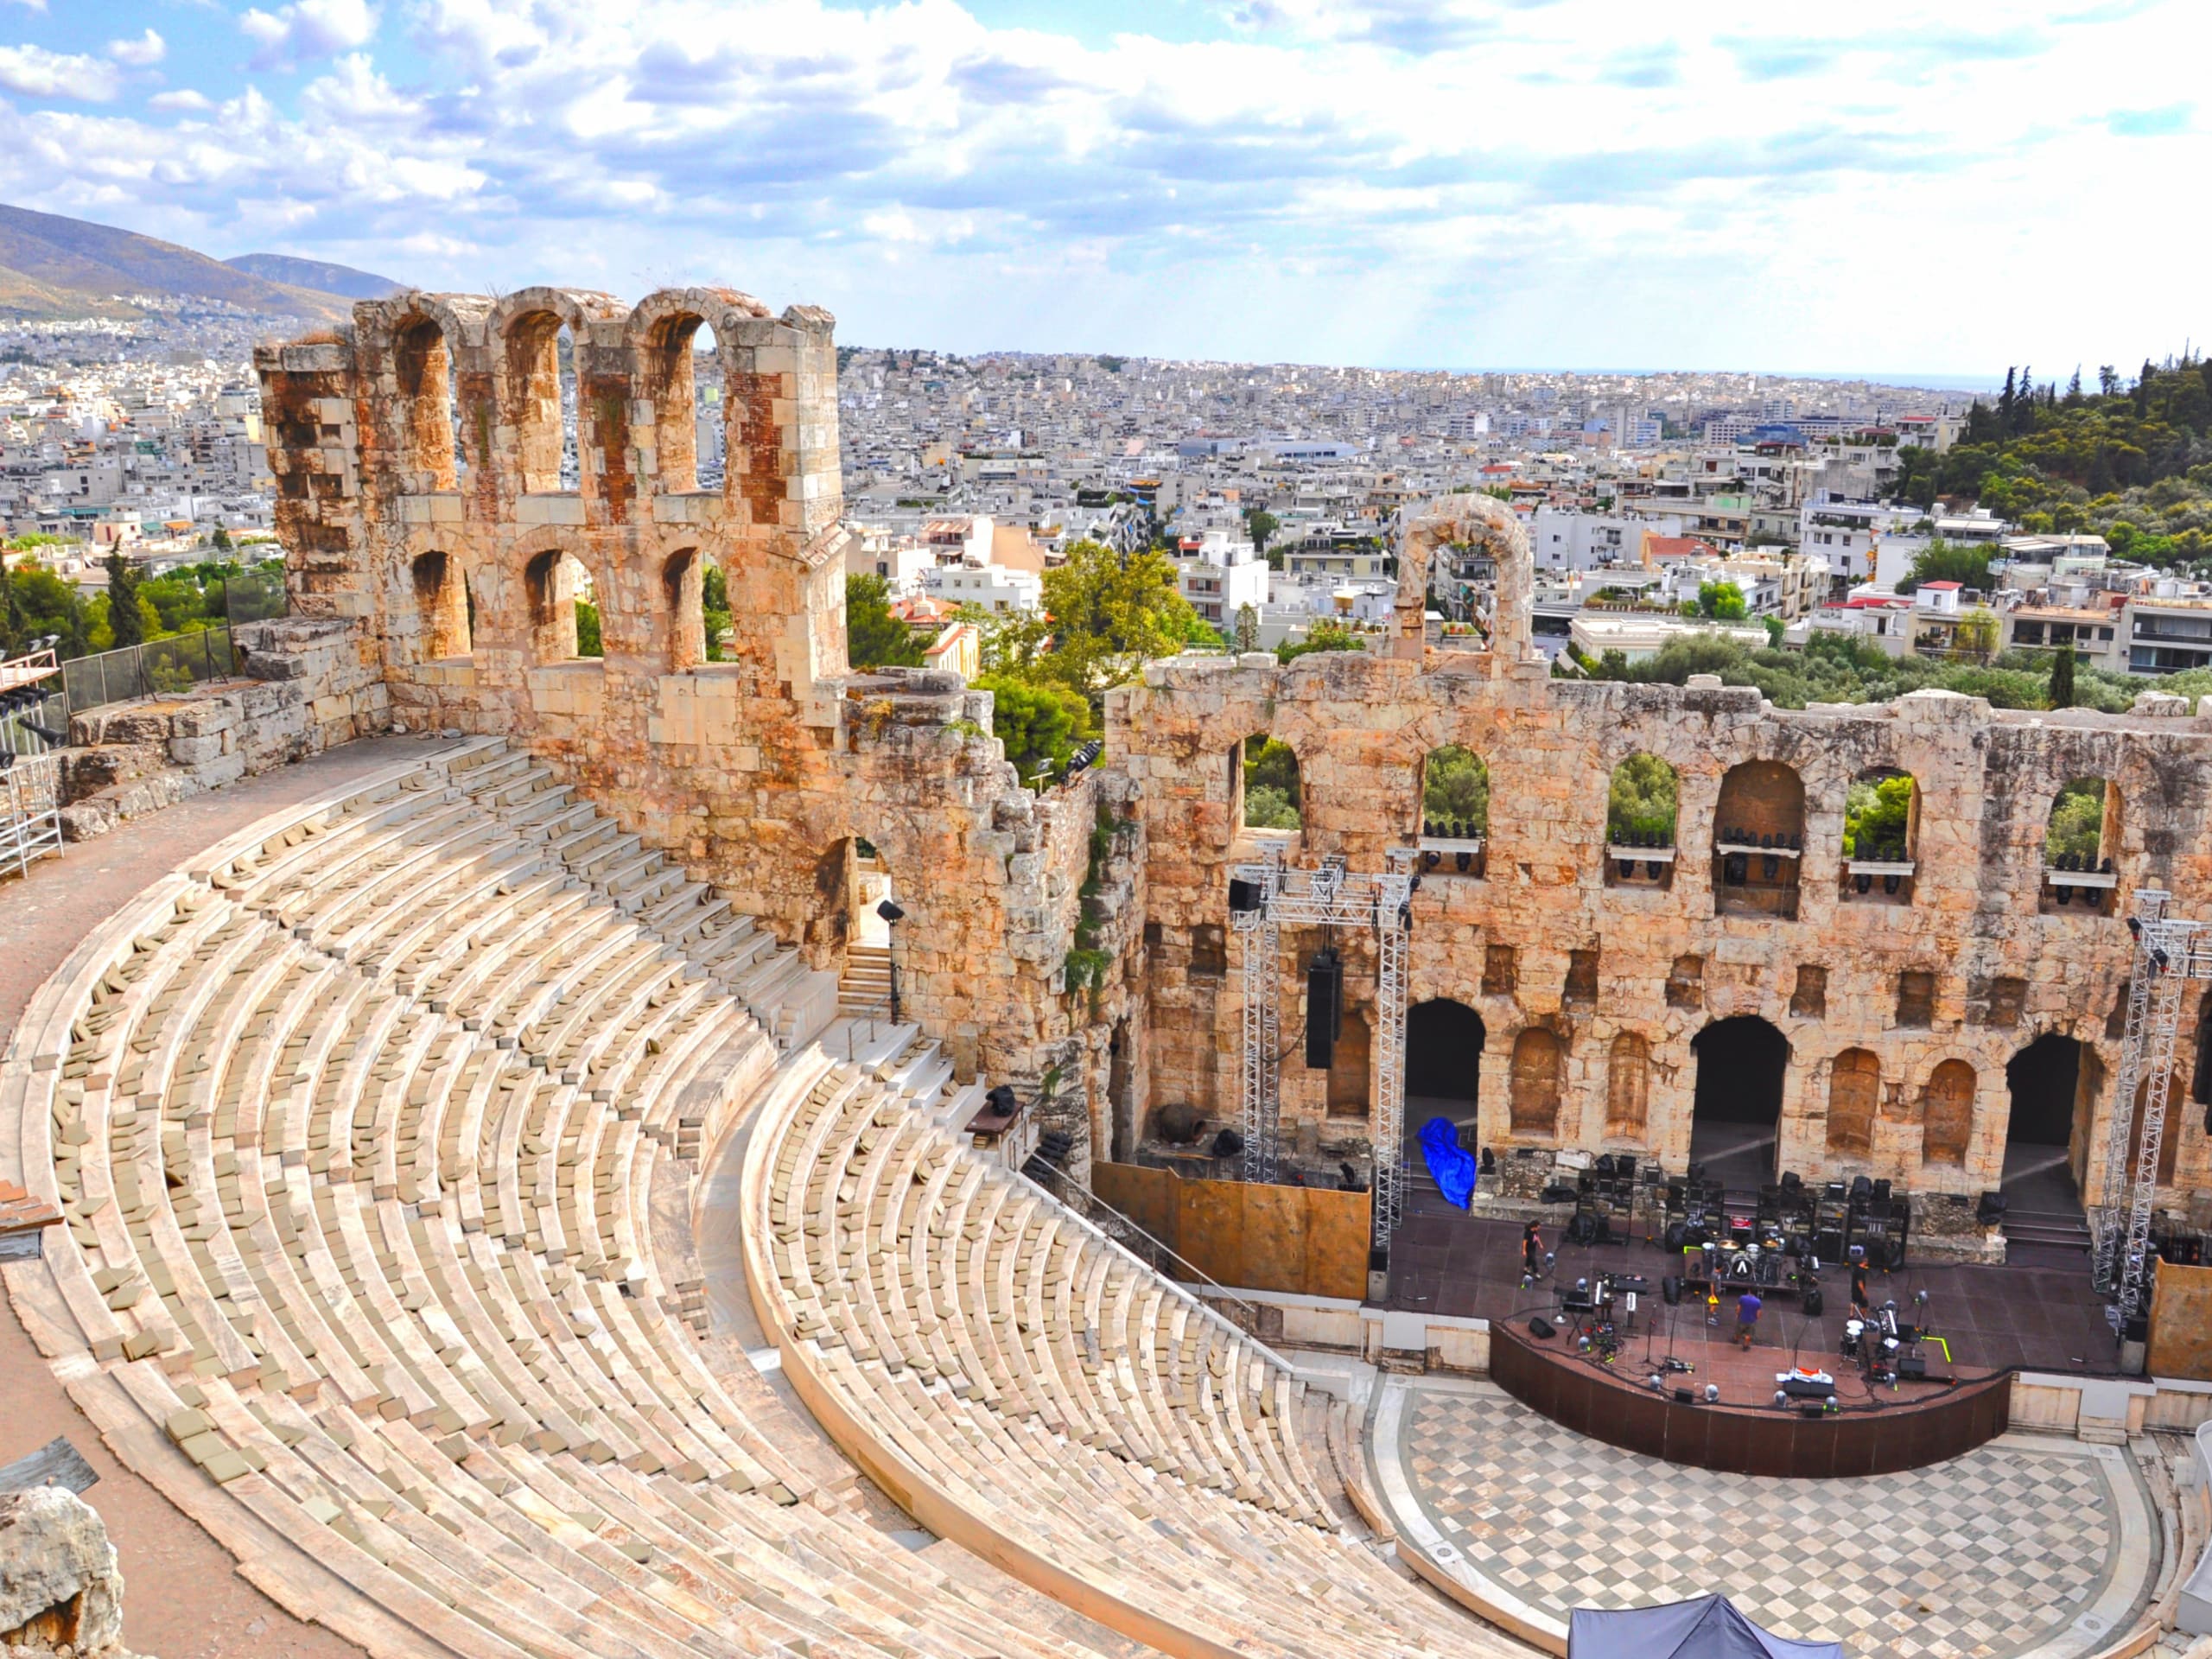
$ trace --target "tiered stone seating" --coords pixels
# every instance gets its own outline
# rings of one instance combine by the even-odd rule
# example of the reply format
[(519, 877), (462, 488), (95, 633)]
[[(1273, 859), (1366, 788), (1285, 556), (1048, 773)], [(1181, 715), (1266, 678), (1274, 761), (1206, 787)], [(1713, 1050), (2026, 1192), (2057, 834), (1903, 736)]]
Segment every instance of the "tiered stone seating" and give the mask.
[(926, 1044), (901, 1056), (833, 1064), (811, 1089), (764, 1109), (746, 1148), (742, 1179), (747, 1280), (764, 1324), (776, 1332), (786, 1376), (846, 1452), (927, 1525), (1128, 1635), (1172, 1651), (1319, 1656), (1527, 1651), (1402, 1579), (1373, 1546), (1342, 1525), (1344, 1486), (1326, 1491), (1308, 1459), (1330, 1460), (1330, 1408), (1309, 1402), (1283, 1362), (1109, 1242), (1037, 1185), (965, 1144), (941, 1097)]
[(526, 758), (480, 741), (261, 825), (155, 887), (99, 930), (33, 1001), (0, 1074), (0, 1173), (61, 1209), (42, 1260), (8, 1263), (9, 1290), (60, 1376), (121, 1454), (234, 1550), (243, 1568), (290, 1605), (383, 1654), (657, 1656), (772, 1653), (1084, 1656), (1122, 1651), (1117, 1641), (947, 1547), (913, 1554), (868, 1520), (857, 1484), (748, 1364), (733, 1370), (675, 1316), (681, 1298), (654, 1245), (654, 1217), (683, 1207), (676, 1155), (713, 1147), (764, 1083), (804, 1087), (826, 1064), (809, 1047), (779, 1070), (768, 1025), (803, 1039), (836, 992), (715, 894), (616, 833)]

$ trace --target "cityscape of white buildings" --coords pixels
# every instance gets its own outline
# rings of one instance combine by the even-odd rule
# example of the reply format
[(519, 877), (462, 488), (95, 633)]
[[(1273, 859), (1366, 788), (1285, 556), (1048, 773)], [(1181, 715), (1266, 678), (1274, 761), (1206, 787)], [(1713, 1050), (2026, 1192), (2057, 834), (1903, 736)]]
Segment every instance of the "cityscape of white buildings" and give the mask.
[[(974, 356), (845, 347), (840, 353), (841, 420), (850, 571), (876, 575), (917, 624), (1036, 611), (1046, 572), (1077, 541), (1164, 548), (1193, 611), (1225, 637), (1268, 647), (1301, 639), (1324, 617), (1358, 630), (1386, 624), (1395, 590), (1394, 535), (1400, 510), (1449, 490), (1489, 490), (1526, 519), (1537, 574), (1535, 634), (1548, 652), (1645, 658), (1688, 629), (1722, 628), (1747, 645), (1847, 632), (1892, 653), (2072, 645), (2096, 666), (2148, 675), (2212, 664), (2212, 590), (2113, 559), (2096, 536), (2031, 536), (1980, 509), (1927, 511), (1892, 498), (1903, 448), (1948, 448), (1962, 426), (1971, 392), (1743, 374), (1469, 373), (1150, 360), (1078, 354)], [(234, 541), (268, 533), (273, 507), (249, 351), (268, 322), (217, 308), (172, 310), (144, 320), (0, 324), (0, 516), (10, 534), (67, 537), (35, 555), (89, 585), (114, 547), (153, 567), (206, 556), (218, 527)], [(1993, 554), (1989, 589), (1895, 591), (1919, 554), (1937, 540)], [(1440, 631), (1479, 630), (1493, 573), (1471, 558), (1445, 563), (1432, 593)], [(702, 373), (699, 455), (708, 476), (721, 461), (717, 377)], [(1741, 620), (1685, 615), (1719, 582), (1743, 596)]]

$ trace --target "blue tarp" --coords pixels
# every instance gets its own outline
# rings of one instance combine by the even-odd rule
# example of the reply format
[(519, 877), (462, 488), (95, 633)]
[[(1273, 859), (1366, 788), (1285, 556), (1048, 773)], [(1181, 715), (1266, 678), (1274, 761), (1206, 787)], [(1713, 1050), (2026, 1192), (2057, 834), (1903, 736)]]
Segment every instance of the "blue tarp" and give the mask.
[(1774, 1636), (1750, 1620), (1723, 1596), (1710, 1595), (1683, 1602), (1618, 1611), (1577, 1608), (1571, 1612), (1567, 1652), (1570, 1659), (1844, 1659), (1840, 1643), (1796, 1641)]
[(1446, 1201), (1457, 1207), (1466, 1209), (1476, 1181), (1476, 1159), (1459, 1145), (1457, 1126), (1450, 1120), (1438, 1116), (1425, 1122), (1418, 1135), (1426, 1164)]

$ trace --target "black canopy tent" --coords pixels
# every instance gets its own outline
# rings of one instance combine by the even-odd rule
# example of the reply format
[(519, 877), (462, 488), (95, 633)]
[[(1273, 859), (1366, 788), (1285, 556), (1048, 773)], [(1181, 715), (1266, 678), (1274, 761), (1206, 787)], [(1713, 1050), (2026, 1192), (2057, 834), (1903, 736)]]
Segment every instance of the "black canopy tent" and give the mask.
[(1570, 1616), (1567, 1659), (1844, 1659), (1841, 1643), (1796, 1641), (1771, 1635), (1752, 1622), (1722, 1595), (1713, 1594), (1685, 1601), (1624, 1610), (1574, 1609)]

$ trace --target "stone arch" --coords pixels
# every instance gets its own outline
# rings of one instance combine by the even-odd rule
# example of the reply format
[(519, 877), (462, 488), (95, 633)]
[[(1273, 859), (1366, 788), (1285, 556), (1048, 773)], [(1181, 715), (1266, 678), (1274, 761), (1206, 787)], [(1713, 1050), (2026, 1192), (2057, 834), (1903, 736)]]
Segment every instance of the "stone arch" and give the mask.
[[(575, 467), (579, 488), (586, 474), (580, 428), (582, 356), (594, 320), (620, 312), (612, 296), (580, 290), (532, 286), (505, 297), (486, 319), (499, 379), (500, 421), (512, 432), (517, 473), (513, 487), (520, 493), (544, 493), (563, 491), (564, 464)], [(565, 333), (570, 344), (568, 362), (563, 364), (560, 340)]]
[(1509, 1095), (1510, 1130), (1516, 1135), (1557, 1138), (1563, 1083), (1565, 1049), (1559, 1037), (1547, 1027), (1534, 1026), (1525, 1028), (1516, 1036), (1511, 1054)]
[(1893, 767), (1877, 767), (1859, 773), (1847, 787), (1840, 892), (1846, 899), (1906, 903), (1911, 899), (1914, 872), (1895, 868), (1914, 864), (1922, 800), (1916, 780), (1910, 773)]
[(1532, 559), (1525, 527), (1509, 505), (1486, 494), (1465, 493), (1436, 497), (1407, 519), (1400, 541), (1395, 656), (1419, 662), (1425, 648), (1425, 620), (1431, 574), (1440, 549), (1475, 545), (1491, 552), (1497, 571), (1489, 655), (1492, 677), (1503, 675), (1512, 664), (1541, 659), (1531, 645)]
[(1762, 914), (1792, 919), (1796, 916), (1805, 817), (1804, 784), (1795, 768), (1777, 761), (1755, 759), (1732, 766), (1722, 779), (1714, 816), (1713, 887), (1715, 914)]
[(1974, 1067), (1963, 1059), (1953, 1058), (1940, 1062), (1932, 1071), (1923, 1092), (1923, 1163), (1963, 1166), (1972, 1137), (1977, 1079)]
[(1827, 1150), (1843, 1156), (1863, 1158), (1872, 1156), (1874, 1127), (1881, 1098), (1881, 1069), (1878, 1057), (1866, 1049), (1853, 1047), (1842, 1052), (1831, 1062), (1826, 1131)]
[(704, 558), (697, 548), (686, 548), (671, 555), (663, 565), (661, 583), (669, 668), (674, 672), (693, 668), (708, 658), (703, 609)]
[[(2156, 1180), (2160, 1186), (2170, 1186), (2175, 1182), (2183, 1123), (2187, 1115), (2183, 1079), (2176, 1074), (2170, 1077), (2161, 1133)], [(2123, 1173), (2123, 1181), (2132, 1186), (2146, 1126), (2146, 1109), (2152, 1076), (2146, 1075), (2139, 1080), (2132, 1104), (2126, 1170)]]
[[(1668, 887), (1671, 885), (1679, 812), (1680, 779), (1675, 766), (1656, 754), (1638, 751), (1615, 766), (1608, 779), (1605, 839), (1609, 855), (1605, 874), (1608, 886)], [(1666, 856), (1634, 857), (1637, 850)]]
[(409, 487), (411, 494), (456, 490), (462, 467), (458, 455), (460, 423), (455, 412), (455, 359), (448, 332), (440, 320), (418, 311), (402, 320), (393, 330), (391, 351), (399, 401), (392, 414), (403, 464), (412, 474)]
[(1637, 1033), (1624, 1031), (1614, 1037), (1608, 1053), (1605, 1137), (1641, 1141), (1647, 1134), (1649, 1078), (1649, 1046), (1645, 1038)]
[(564, 548), (554, 546), (529, 556), (523, 569), (522, 590), (531, 664), (539, 665), (578, 659), (587, 641), (580, 640), (576, 607), (591, 574), (589, 567)]
[(410, 582), (416, 605), (420, 658), (429, 662), (467, 658), (472, 652), (473, 637), (469, 591), (458, 557), (439, 549), (416, 555), (410, 564)]
[[(736, 352), (745, 324), (773, 320), (770, 308), (751, 295), (728, 287), (658, 289), (640, 301), (630, 314), (625, 329), (638, 376), (633, 397), (652, 410), (652, 486), (668, 493), (700, 491), (704, 473), (719, 466), (728, 484), (734, 388), (738, 385)], [(714, 374), (720, 384), (719, 418), (710, 423), (701, 419), (697, 378), (700, 364), (697, 337), (702, 327), (711, 335)], [(721, 453), (702, 455), (698, 440), (703, 424)]]

